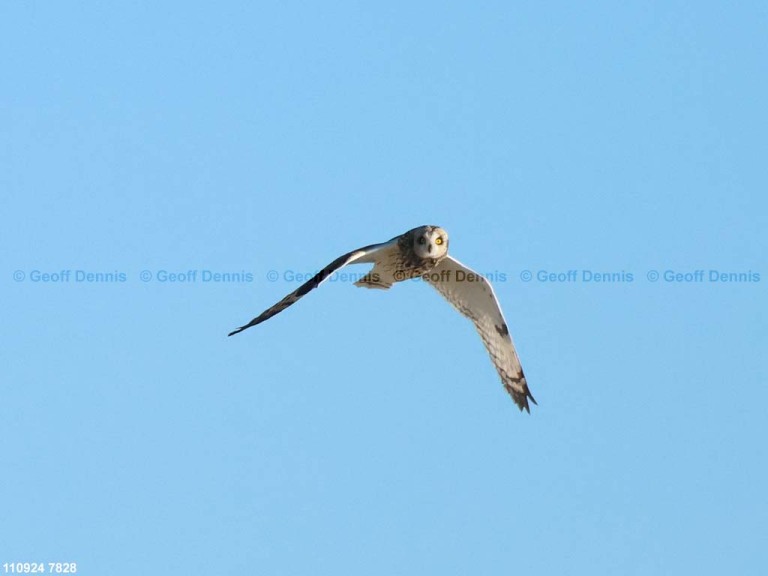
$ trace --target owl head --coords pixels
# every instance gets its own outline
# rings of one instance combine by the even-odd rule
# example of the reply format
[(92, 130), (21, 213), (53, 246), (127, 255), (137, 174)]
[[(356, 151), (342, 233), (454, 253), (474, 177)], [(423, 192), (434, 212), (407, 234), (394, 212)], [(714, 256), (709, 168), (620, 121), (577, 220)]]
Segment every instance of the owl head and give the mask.
[(442, 259), (447, 255), (449, 241), (447, 232), (443, 229), (437, 226), (428, 226), (430, 225), (417, 228), (412, 231), (414, 253), (420, 258), (427, 258)]

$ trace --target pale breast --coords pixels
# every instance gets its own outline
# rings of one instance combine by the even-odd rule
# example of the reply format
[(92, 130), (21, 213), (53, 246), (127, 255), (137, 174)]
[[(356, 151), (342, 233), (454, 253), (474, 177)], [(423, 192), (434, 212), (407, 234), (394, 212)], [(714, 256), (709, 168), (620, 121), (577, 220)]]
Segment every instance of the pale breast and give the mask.
[(419, 277), (433, 269), (443, 258), (418, 258), (412, 251), (401, 249), (393, 254), (391, 260), (387, 263), (387, 267), (396, 281), (400, 281)]

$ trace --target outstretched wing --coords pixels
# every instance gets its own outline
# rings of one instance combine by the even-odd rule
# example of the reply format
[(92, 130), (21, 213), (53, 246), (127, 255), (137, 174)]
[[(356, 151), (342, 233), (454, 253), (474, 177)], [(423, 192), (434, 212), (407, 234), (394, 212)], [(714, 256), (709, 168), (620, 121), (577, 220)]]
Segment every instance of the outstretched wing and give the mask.
[(304, 284), (245, 325), (240, 327), (227, 335), (231, 336), (267, 320), (293, 304), (305, 295), (317, 287), (336, 271), (349, 264), (358, 263), (373, 263), (379, 258), (385, 257), (384, 251), (397, 248), (397, 238), (384, 243), (367, 246), (342, 255), (324, 268)]
[(490, 282), (483, 277), (449, 256), (423, 277), (462, 314), (473, 322), (501, 378), (503, 385), (520, 409), (530, 412), (528, 399), (537, 404), (528, 388), (523, 371), (506, 323)]

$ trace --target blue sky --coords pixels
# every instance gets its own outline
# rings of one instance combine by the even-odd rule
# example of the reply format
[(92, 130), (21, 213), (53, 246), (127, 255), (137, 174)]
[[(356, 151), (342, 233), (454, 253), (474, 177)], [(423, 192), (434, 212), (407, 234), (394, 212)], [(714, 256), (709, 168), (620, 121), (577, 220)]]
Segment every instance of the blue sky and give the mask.
[[(436, 3), (142, 2), (116, 4), (12, 2), (0, 6), (0, 284), (5, 305), (0, 340), (0, 464), (0, 562), (77, 562), (79, 574), (253, 573), (258, 574), (762, 574), (768, 561), (766, 348), (768, 185), (768, 10), (764, 2), (547, 2)], [(298, 286), (295, 275), (314, 272), (340, 254), (429, 222), (449, 230), (453, 256), (492, 277), (536, 400), (531, 415), (521, 414), (506, 395), (473, 327), (427, 287), (408, 281), (387, 292), (362, 290), (341, 279), (326, 284), (281, 315), (232, 339), (225, 335)], [(594, 273), (618, 275), (619, 282), (588, 281)], [(207, 274), (231, 274), (227, 281), (206, 281)], [(739, 281), (713, 280), (723, 272)]]

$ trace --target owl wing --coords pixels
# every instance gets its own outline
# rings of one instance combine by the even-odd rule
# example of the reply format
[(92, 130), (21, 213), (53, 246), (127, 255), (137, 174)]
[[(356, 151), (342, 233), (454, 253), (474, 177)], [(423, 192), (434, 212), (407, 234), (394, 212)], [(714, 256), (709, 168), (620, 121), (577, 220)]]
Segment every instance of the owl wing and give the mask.
[(483, 277), (449, 256), (447, 256), (423, 278), (430, 284), (462, 314), (473, 322), (488, 352), (505, 388), (520, 409), (530, 412), (528, 400), (536, 403), (528, 388), (523, 371), (506, 323), (490, 282)]
[(277, 303), (263, 312), (248, 323), (229, 333), (228, 337), (267, 320), (290, 306), (322, 283), (334, 272), (347, 265), (355, 263), (375, 263), (379, 258), (384, 258), (387, 251), (397, 248), (397, 237), (387, 242), (370, 245), (344, 254), (329, 264), (309, 280)]

